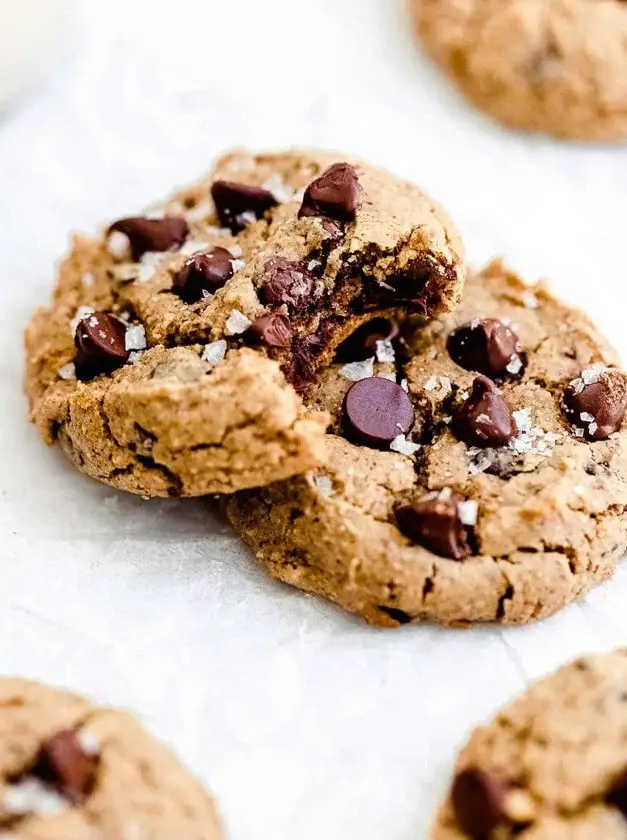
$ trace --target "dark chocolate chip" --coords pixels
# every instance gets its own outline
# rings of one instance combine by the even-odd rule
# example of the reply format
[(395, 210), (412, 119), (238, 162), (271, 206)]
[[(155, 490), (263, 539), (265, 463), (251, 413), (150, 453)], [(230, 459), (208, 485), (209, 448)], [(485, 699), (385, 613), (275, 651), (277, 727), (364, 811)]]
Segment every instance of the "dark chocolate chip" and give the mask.
[(395, 511), (398, 526), (402, 533), (420, 545), (441, 556), (456, 560), (464, 560), (471, 552), (468, 542), (468, 532), (462, 521), (459, 510), (460, 498), (454, 495), (444, 499), (440, 495), (426, 498), (400, 506)]
[(447, 348), (452, 360), (465, 369), (478, 372), (486, 376), (494, 378), (510, 373), (518, 373), (522, 368), (520, 357), (522, 346), (516, 334), (502, 321), (492, 318), (474, 320), (454, 330), (448, 337)]
[(299, 218), (310, 216), (319, 216), (344, 221), (353, 221), (360, 201), (362, 190), (354, 167), (347, 163), (338, 163), (331, 166), (307, 187), (299, 213)]
[(269, 347), (284, 348), (290, 346), (292, 339), (292, 332), (289, 320), (283, 315), (279, 313), (272, 313), (274, 314), (265, 315), (255, 320), (245, 334), (245, 338), (254, 343), (262, 344)]
[(211, 193), (221, 226), (230, 228), (236, 234), (254, 220), (262, 218), (267, 211), (279, 203), (272, 192), (262, 187), (243, 184), (227, 181), (216, 181), (211, 188)]
[(365, 360), (375, 355), (378, 341), (394, 341), (399, 335), (398, 325), (393, 321), (387, 318), (379, 317), (361, 325), (346, 339), (342, 342), (337, 351), (337, 360), (349, 362)]
[(388, 607), (384, 605), (380, 605), (376, 608), (393, 621), (400, 625), (410, 624), (413, 620), (413, 617), (399, 608)]
[(48, 784), (73, 803), (81, 802), (92, 788), (98, 761), (97, 756), (87, 754), (81, 745), (75, 730), (64, 730), (59, 732), (43, 744), (34, 767), (30, 774)]
[(414, 409), (406, 393), (398, 384), (382, 377), (369, 377), (356, 382), (347, 392), (344, 403), (344, 414), (347, 433), (353, 440), (372, 447), (387, 448), (396, 437), (409, 431), (414, 421)]
[(75, 365), (77, 378), (83, 380), (90, 379), (98, 375), (112, 372), (123, 365), (128, 360), (129, 352), (125, 347), (126, 325), (113, 315), (103, 312), (96, 312), (78, 322), (74, 339), (77, 352), (75, 359)]
[(605, 371), (589, 378), (594, 379), (586, 385), (583, 379), (576, 380), (568, 386), (564, 394), (564, 411), (569, 421), (576, 426), (582, 428), (587, 439), (593, 441), (605, 440), (612, 434), (621, 428), (627, 408), (627, 376), (619, 371)]
[[(607, 794), (606, 801), (616, 808), (627, 818), (627, 771), (617, 779), (612, 786)], [(622, 696), (620, 700), (624, 700)]]
[(260, 290), (260, 296), (264, 303), (277, 306), (285, 304), (292, 310), (296, 312), (302, 312), (314, 307), (324, 295), (324, 284), (309, 271), (298, 264), (279, 257), (271, 259), (265, 264), (263, 284)]
[(176, 250), (184, 243), (189, 233), (189, 229), (186, 220), (179, 216), (167, 216), (161, 219), (154, 219), (143, 217), (135, 217), (125, 218), (117, 221), (109, 227), (108, 233), (120, 232), (126, 235), (130, 242), (132, 257), (135, 262), (139, 261), (146, 252), (162, 252)]
[(504, 781), (478, 768), (470, 768), (459, 773), (454, 780), (451, 792), (451, 799), (456, 820), (462, 831), (474, 840), (487, 840), (498, 825), (506, 820), (504, 808), (507, 785)]
[(172, 291), (187, 303), (194, 303), (201, 299), (204, 292), (212, 293), (223, 287), (233, 275), (232, 254), (224, 248), (217, 246), (207, 252), (193, 255), (173, 278)]
[(484, 376), (479, 376), (474, 380), (471, 394), (454, 415), (452, 427), (456, 437), (469, 445), (480, 447), (501, 446), (506, 444), (516, 436), (517, 428), (511, 411), (498, 389), (491, 380)]

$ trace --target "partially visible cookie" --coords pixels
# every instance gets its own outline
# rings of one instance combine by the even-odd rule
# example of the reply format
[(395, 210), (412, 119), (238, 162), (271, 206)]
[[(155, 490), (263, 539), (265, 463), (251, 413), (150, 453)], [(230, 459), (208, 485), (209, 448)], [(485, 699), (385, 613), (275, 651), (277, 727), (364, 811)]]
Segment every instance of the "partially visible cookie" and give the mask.
[[(270, 574), (286, 582), (328, 598), (375, 624), (391, 626), (426, 620), (446, 624), (490, 621), (519, 625), (553, 613), (611, 575), (627, 544), (627, 430), (624, 421), (627, 404), (627, 375), (616, 369), (617, 357), (585, 315), (555, 300), (544, 285), (529, 287), (497, 261), (469, 280), (461, 306), (457, 311), (407, 333), (404, 346), (388, 329), (388, 338), (376, 339), (374, 355), (364, 332), (339, 350), (359, 361), (339, 363), (325, 371), (307, 397), (309, 406), (329, 411), (333, 419), (327, 442), (327, 465), (301, 477), (231, 498), (226, 506), (232, 523)], [(385, 336), (384, 324), (378, 323), (378, 336)]]
[(0, 835), (7, 840), (152, 840), (216, 840), (223, 837), (211, 798), (165, 746), (157, 742), (129, 715), (120, 711), (97, 707), (84, 698), (28, 680), (1, 678), (0, 683)]
[(622, 0), (432, 0), (409, 0), (419, 38), (428, 52), (448, 73), (461, 90), (480, 108), (506, 125), (575, 140), (607, 141), (627, 139), (627, 8)]
[(339, 342), (360, 323), (382, 313), (403, 309), (431, 316), (455, 306), (465, 277), (461, 241), (445, 213), (416, 187), (368, 165), (326, 153), (292, 152), (261, 155), (238, 152), (221, 157), (211, 175), (140, 216), (118, 220), (98, 237), (76, 236), (71, 254), (62, 262), (51, 305), (35, 314), (26, 334), (27, 361), (26, 384), (32, 416), (46, 443), (57, 441), (80, 470), (117, 488), (148, 496), (226, 493), (299, 474), (321, 462), (326, 415), (304, 409), (299, 395), (306, 392), (319, 368), (331, 359)]
[(492, 722), (475, 730), (459, 757), (449, 797), (440, 810), (431, 836), (432, 840), (570, 840), (625, 840), (627, 832), (627, 649), (608, 654), (579, 659), (537, 683), (497, 715)]

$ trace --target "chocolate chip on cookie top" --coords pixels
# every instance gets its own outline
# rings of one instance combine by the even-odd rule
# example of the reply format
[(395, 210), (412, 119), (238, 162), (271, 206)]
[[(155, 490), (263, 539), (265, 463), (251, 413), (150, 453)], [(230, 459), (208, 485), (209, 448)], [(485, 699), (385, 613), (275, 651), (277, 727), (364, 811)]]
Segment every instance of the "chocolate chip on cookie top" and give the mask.
[[(124, 218), (115, 222), (109, 226), (110, 248), (115, 255), (125, 256), (125, 244), (129, 247), (133, 260), (138, 263), (147, 252), (164, 252), (176, 250), (184, 243), (189, 233), (188, 222), (182, 216), (165, 216), (161, 218), (139, 217)], [(121, 235), (121, 239), (116, 239), (115, 234)]]
[(507, 374), (518, 375), (524, 366), (521, 359), (522, 347), (521, 342), (509, 325), (495, 318), (483, 318), (474, 320), (455, 329), (448, 337), (447, 348), (452, 359), (459, 365), (469, 371), (475, 371), (491, 378), (496, 378)]
[(223, 287), (233, 275), (233, 255), (227, 249), (217, 246), (207, 251), (199, 253), (189, 258), (184, 265), (174, 276), (172, 282), (172, 291), (187, 303), (194, 303)]
[(234, 234), (239, 232), (254, 221), (263, 217), (266, 212), (278, 204), (277, 197), (269, 190), (262, 187), (222, 180), (216, 180), (211, 187), (211, 193), (220, 223), (223, 227), (231, 229)]
[(344, 414), (346, 430), (350, 438), (368, 446), (389, 448), (391, 442), (401, 435), (405, 435), (411, 428), (414, 421), (414, 409), (406, 393), (398, 384), (383, 377), (369, 377), (357, 381), (347, 392), (344, 403)]
[(285, 305), (291, 312), (303, 312), (313, 309), (325, 294), (325, 287), (321, 280), (305, 267), (283, 258), (274, 258), (265, 263), (260, 293), (262, 302), (274, 306)]
[(79, 730), (63, 730), (49, 738), (42, 746), (36, 762), (27, 775), (36, 778), (49, 785), (73, 803), (81, 802), (92, 788), (99, 760), (97, 753), (93, 752), (93, 747), (87, 751), (84, 746), (85, 738)]
[(488, 840), (498, 825), (507, 819), (504, 808), (507, 785), (504, 781), (479, 768), (467, 768), (455, 776), (451, 791), (451, 801), (459, 827), (473, 840)]
[(109, 374), (127, 362), (130, 352), (126, 345), (127, 325), (110, 313), (102, 312), (94, 312), (78, 322), (75, 335), (76, 356), (75, 363), (77, 378), (86, 380), (102, 374)]
[(579, 437), (585, 437), (590, 441), (599, 441), (607, 439), (621, 428), (627, 409), (627, 375), (617, 370), (605, 370), (602, 365), (582, 371), (582, 376), (570, 382), (564, 394), (564, 412), (575, 428), (575, 434)]
[(461, 561), (472, 553), (468, 541), (468, 527), (476, 524), (477, 512), (476, 502), (466, 501), (456, 494), (452, 494), (450, 490), (443, 490), (407, 504), (402, 504), (396, 508), (396, 520), (401, 532), (414, 541), (440, 556)]
[(479, 376), (473, 382), (471, 394), (454, 415), (452, 427), (458, 438), (471, 446), (481, 447), (502, 446), (510, 442), (516, 436), (517, 428), (516, 421), (507, 403), (494, 383), (485, 376)]
[(351, 164), (344, 162), (334, 164), (330, 167), (307, 187), (299, 213), (299, 217), (321, 216), (340, 221), (353, 221), (362, 195), (362, 188), (359, 183), (357, 172)]

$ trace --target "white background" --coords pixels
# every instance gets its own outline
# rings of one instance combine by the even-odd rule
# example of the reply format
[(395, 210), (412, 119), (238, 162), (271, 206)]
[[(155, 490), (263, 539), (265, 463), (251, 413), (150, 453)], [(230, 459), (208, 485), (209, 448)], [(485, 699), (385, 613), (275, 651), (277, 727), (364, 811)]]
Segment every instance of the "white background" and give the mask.
[(0, 537), (0, 671), (41, 678), (135, 710), (151, 730), (173, 743), (186, 762), (214, 790), (231, 840), (418, 840), (425, 837), (437, 802), (445, 790), (455, 752), (469, 730), (531, 680), (576, 654), (627, 643), (626, 573), (552, 619), (524, 629), (481, 628), (467, 632), (415, 627), (385, 632), (370, 629), (328, 605), (267, 580), (207, 501), (147, 502), (106, 489), (74, 472), (58, 452), (44, 448), (28, 423), (21, 390), (22, 360), (21, 332), (33, 307), (48, 297), (54, 259), (64, 250), (69, 229), (93, 230), (100, 221), (132, 212), (209, 167), (212, 157), (227, 145), (277, 146), (314, 144), (354, 152), (417, 180), (445, 204), (463, 232), (474, 265), (501, 252), (531, 280), (547, 275), (562, 295), (590, 311), (618, 345), (625, 344), (627, 150), (579, 147), (507, 133), (468, 108), (415, 48), (403, 7), (391, 0), (95, 0), (85, 3), (40, 86), (0, 122)]

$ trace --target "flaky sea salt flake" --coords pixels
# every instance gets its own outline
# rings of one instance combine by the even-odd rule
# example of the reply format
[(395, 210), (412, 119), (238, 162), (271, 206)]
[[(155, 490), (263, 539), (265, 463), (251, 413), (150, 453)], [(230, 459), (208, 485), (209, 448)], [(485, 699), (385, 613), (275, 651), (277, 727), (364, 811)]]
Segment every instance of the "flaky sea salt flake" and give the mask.
[(407, 439), (404, 434), (400, 434), (391, 441), (390, 446), (390, 450), (409, 456), (415, 455), (420, 450), (421, 445), (408, 440)]
[(127, 260), (130, 256), (130, 241), (127, 235), (119, 231), (112, 231), (107, 238), (107, 249), (112, 257), (119, 261)]
[(231, 312), (225, 324), (225, 331), (227, 335), (237, 335), (243, 333), (251, 326), (252, 322), (248, 317), (238, 310), (233, 309)]
[(506, 367), (506, 371), (511, 374), (514, 375), (518, 374), (522, 368), (523, 364), (519, 356), (514, 355)]
[(73, 318), (70, 323), (70, 330), (72, 335), (75, 335), (78, 324), (83, 320), (94, 314), (95, 311), (93, 307), (87, 306), (79, 306)]
[(372, 357), (367, 360), (349, 363), (343, 366), (339, 371), (342, 376), (352, 381), (358, 381), (367, 378), (373, 377), (374, 373), (374, 358)]
[(317, 475), (313, 477), (313, 482), (315, 486), (322, 495), (326, 497), (329, 497), (333, 495), (333, 487), (331, 479), (328, 475)]
[(395, 359), (395, 351), (392, 342), (389, 340), (378, 340), (376, 343), (376, 358), (379, 363), (394, 363)]
[(211, 364), (216, 364), (220, 362), (225, 358), (227, 347), (227, 342), (224, 340), (218, 340), (205, 345), (201, 358), (202, 360)]
[(74, 363), (70, 362), (60, 368), (57, 373), (59, 377), (64, 380), (72, 380), (76, 379), (76, 372)]
[(246, 267), (246, 262), (241, 259), (234, 259), (230, 261), (234, 272), (239, 271)]
[(146, 349), (147, 345), (145, 329), (142, 324), (137, 326), (132, 326), (127, 328), (125, 336), (125, 349), (128, 351), (137, 351)]
[(238, 259), (243, 256), (243, 251), (242, 247), (238, 244), (234, 244), (228, 248), (228, 249), (231, 254), (233, 258)]
[(478, 503), (474, 500), (466, 500), (458, 503), (458, 511), (462, 524), (471, 527), (476, 525), (478, 513)]
[(425, 391), (431, 391), (435, 390), (438, 386), (438, 381), (436, 376), (432, 376), (425, 382), (423, 387)]
[(537, 298), (534, 294), (530, 292), (526, 292), (523, 296), (522, 300), (525, 307), (529, 309), (534, 309), (538, 308), (539, 303)]

